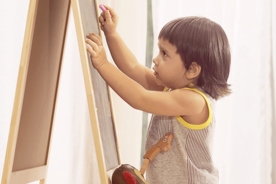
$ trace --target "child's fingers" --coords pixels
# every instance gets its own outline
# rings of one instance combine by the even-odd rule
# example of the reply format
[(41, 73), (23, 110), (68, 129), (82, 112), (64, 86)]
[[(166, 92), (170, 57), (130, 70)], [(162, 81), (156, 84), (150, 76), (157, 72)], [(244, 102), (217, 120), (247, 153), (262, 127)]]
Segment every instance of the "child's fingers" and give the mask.
[(100, 52), (100, 49), (98, 45), (92, 40), (90, 39), (86, 39), (86, 43), (88, 44), (86, 48), (87, 48), (87, 50), (90, 54), (91, 55), (91, 59), (95, 57), (99, 57), (98, 56)]
[(113, 22), (112, 19), (111, 15), (109, 10), (107, 10), (104, 12), (105, 20), (107, 23), (112, 23)]
[(100, 27), (103, 32), (104, 30), (104, 25), (101, 25)]
[(103, 6), (108, 10), (109, 10), (109, 11), (113, 18), (114, 16), (114, 18), (117, 17), (117, 15), (115, 11), (110, 7), (106, 5)]
[(97, 45), (96, 43), (89, 39), (86, 39), (86, 43), (88, 44), (87, 49), (90, 54), (94, 56), (95, 54), (96, 56), (96, 51), (98, 46)]
[(89, 33), (86, 37), (91, 39), (94, 40), (94, 39), (97, 40), (95, 39), (101, 40), (101, 37), (97, 34), (93, 33)]
[(87, 38), (91, 39), (91, 40), (97, 44), (98, 46), (102, 46), (102, 41), (100, 36), (94, 33), (90, 33), (92, 34), (87, 35)]
[(102, 12), (98, 19), (101, 25), (103, 26), (105, 22), (104, 16)]
[(102, 15), (103, 19), (103, 23), (102, 21), (101, 23), (103, 26), (104, 22), (111, 23), (115, 20), (116, 23), (117, 18), (117, 14), (115, 12), (111, 7), (104, 5), (104, 6), (106, 9), (106, 11), (102, 12), (103, 16)]
[(92, 57), (96, 55), (96, 52), (91, 48), (93, 47), (87, 46), (86, 47), (87, 51), (89, 52)]

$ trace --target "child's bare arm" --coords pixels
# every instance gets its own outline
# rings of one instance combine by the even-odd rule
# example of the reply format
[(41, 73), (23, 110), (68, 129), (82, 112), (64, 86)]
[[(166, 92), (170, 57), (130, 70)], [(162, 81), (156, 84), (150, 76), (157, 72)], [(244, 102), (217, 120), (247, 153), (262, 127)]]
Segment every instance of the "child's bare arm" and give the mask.
[(118, 17), (114, 11), (114, 10), (107, 6), (108, 11), (103, 12), (99, 18), (99, 22), (101, 23), (101, 28), (105, 34), (105, 35), (110, 52), (115, 63), (120, 70), (128, 76), (134, 80), (139, 83), (145, 88), (151, 90), (162, 90), (164, 87), (156, 85), (154, 74), (153, 76), (153, 71), (144, 66), (139, 63), (133, 53), (129, 49), (124, 42), (119, 34), (117, 33), (116, 28), (118, 21)]
[(128, 77), (119, 70), (113, 65), (109, 63), (106, 57), (104, 47), (102, 46), (101, 39), (98, 35), (93, 34), (88, 36), (87, 42), (91, 47), (86, 48), (91, 55), (91, 60), (93, 65), (98, 71), (104, 79), (115, 92), (125, 101), (134, 108), (151, 113), (156, 114), (171, 116), (181, 115), (189, 119), (189, 123), (198, 122), (204, 123), (208, 116), (208, 111), (206, 103), (202, 96), (192, 91), (183, 89), (177, 89), (170, 92), (153, 91), (147, 90), (140, 85), (136, 82)]

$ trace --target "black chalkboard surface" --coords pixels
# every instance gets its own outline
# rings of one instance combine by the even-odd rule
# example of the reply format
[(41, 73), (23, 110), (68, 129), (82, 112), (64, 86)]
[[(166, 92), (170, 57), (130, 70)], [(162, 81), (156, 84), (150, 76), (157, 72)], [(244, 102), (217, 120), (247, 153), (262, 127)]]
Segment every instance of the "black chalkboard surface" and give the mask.
[[(111, 102), (108, 87), (106, 83), (99, 74), (93, 67), (90, 61), (88, 53), (87, 55), (89, 64), (89, 68), (91, 75), (91, 79), (93, 87), (93, 93), (95, 101), (95, 106), (97, 110), (98, 121), (100, 129), (101, 134), (101, 138), (104, 155), (106, 167), (107, 171), (119, 165), (119, 158), (117, 148), (115, 128), (114, 126), (111, 107)], [(94, 7), (94, 2), (87, 0), (79, 0), (79, 6), (81, 15), (81, 19), (83, 30), (83, 35), (85, 36), (90, 33), (95, 33), (100, 34), (98, 19), (98, 7), (96, 2)], [(85, 39), (80, 37), (77, 39)]]

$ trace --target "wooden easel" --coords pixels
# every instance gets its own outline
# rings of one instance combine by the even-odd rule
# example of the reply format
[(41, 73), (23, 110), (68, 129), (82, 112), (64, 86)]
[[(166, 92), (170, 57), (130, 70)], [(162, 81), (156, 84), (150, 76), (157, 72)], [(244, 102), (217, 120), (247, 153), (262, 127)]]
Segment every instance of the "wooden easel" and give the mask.
[(107, 171), (119, 165), (120, 161), (117, 142), (116, 132), (108, 86), (96, 71), (92, 67), (86, 51), (85, 35), (91, 32), (100, 34), (98, 22), (98, 8), (97, 1), (87, 0), (30, 0), (28, 15), (23, 46), (16, 89), (8, 142), (6, 151), (6, 155), (2, 178), (2, 184), (24, 184), (40, 180), (41, 184), (45, 184), (47, 171), (52, 129), (59, 81), (60, 71), (65, 40), (70, 7), (72, 7), (76, 29), (85, 85), (90, 118), (91, 122), (101, 184), (105, 184), (109, 183)]

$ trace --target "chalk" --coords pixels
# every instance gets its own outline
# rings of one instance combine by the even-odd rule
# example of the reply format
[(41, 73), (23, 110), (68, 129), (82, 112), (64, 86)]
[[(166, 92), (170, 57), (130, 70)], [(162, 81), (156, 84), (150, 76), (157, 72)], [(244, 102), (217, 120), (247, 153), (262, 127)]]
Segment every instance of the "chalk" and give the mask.
[(103, 12), (107, 10), (101, 3), (99, 6), (99, 7)]

